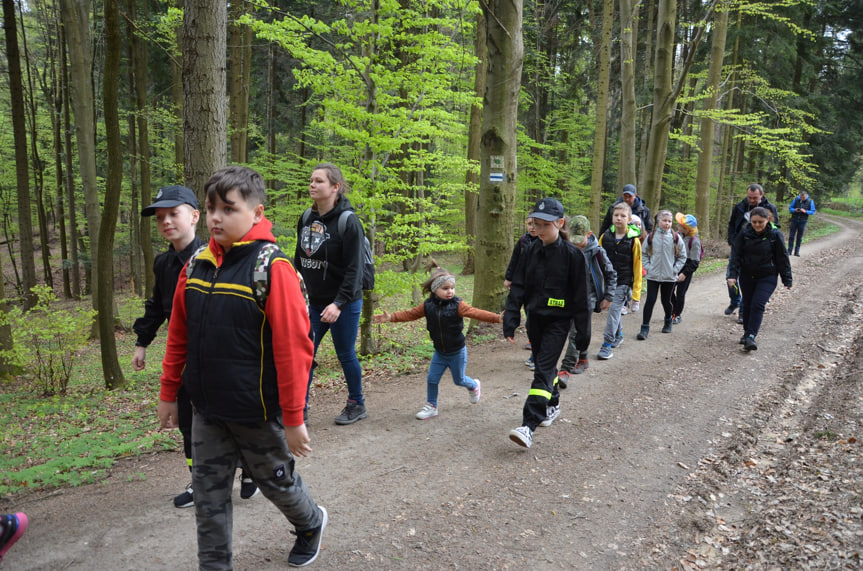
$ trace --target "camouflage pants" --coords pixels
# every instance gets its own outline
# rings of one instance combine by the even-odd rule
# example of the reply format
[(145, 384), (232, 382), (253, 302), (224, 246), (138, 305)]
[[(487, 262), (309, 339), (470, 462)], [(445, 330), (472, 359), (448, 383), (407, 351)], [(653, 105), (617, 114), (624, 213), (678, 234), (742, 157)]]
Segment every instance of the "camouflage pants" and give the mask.
[(307, 530), (321, 525), (321, 513), (298, 474), (294, 472), (294, 460), (285, 440), (283, 423), (280, 417), (267, 422), (251, 424), (226, 422), (205, 417), (194, 410), (192, 426), (192, 449), (193, 455), (192, 486), (194, 490), (198, 545), (199, 569), (232, 570), (232, 508), (231, 497), (235, 470), (240, 459), (264, 496), (274, 504), (297, 530)]

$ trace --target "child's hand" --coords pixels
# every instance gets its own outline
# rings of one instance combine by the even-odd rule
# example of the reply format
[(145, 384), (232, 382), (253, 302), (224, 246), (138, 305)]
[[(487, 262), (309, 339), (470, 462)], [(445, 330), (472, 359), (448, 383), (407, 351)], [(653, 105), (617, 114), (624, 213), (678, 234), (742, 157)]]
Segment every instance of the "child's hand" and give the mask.
[(737, 280), (733, 278), (729, 278), (728, 277), (727, 282), (728, 287), (734, 287), (737, 281)]
[(309, 445), (310, 440), (305, 423), (299, 426), (291, 427), (285, 426), (285, 435), (286, 441), (291, 452), (296, 457), (305, 457), (313, 451)]
[(606, 310), (610, 307), (611, 303), (611, 301), (606, 299), (603, 299), (600, 303), (600, 310), (602, 310), (602, 311)]
[(685, 281), (686, 277), (683, 273), (680, 273), (678, 277), (678, 282), (682, 282)]
[(505, 311), (506, 310), (501, 311), (499, 316), (500, 318), (500, 323), (503, 323), (504, 319)]
[(172, 402), (164, 401), (160, 399), (158, 405), (158, 415), (160, 422), (160, 428), (178, 428), (178, 406), (176, 401)]
[(389, 322), (390, 318), (390, 313), (389, 315), (384, 309), (382, 315), (374, 315), (372, 318), (372, 323), (377, 324), (385, 322)]
[(141, 371), (145, 368), (146, 358), (146, 347), (136, 346), (132, 362), (133, 370), (137, 371)]

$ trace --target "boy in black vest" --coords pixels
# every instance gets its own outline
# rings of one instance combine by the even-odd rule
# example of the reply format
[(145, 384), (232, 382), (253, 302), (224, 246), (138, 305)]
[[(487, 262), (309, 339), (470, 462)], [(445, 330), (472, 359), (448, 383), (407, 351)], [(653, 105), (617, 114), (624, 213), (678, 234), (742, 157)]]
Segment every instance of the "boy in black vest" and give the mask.
[(311, 563), (318, 556), (322, 533), (327, 524), (327, 511), (315, 503), (294, 467), (294, 455), (305, 456), (311, 452), (309, 436), (303, 418), (306, 386), (314, 351), (301, 279), (286, 256), (275, 247), (269, 256), (267, 296), (263, 312), (258, 302), (256, 274), (258, 259), (267, 244), (275, 242), (271, 222), (264, 217), (265, 188), (262, 176), (250, 168), (233, 166), (217, 171), (204, 186), (207, 198), (207, 226), (211, 236), (209, 244), (190, 260), (191, 271), (181, 272), (177, 286), (164, 361), (158, 412), (162, 427), (177, 426), (176, 392), (184, 385), (194, 406), (192, 431), (194, 462), (192, 473), (196, 512), (199, 568), (232, 569), (231, 529), (232, 525), (231, 490), (234, 471), (240, 458), (264, 494), (296, 528), (297, 539), (288, 557), (288, 565), (301, 566)]

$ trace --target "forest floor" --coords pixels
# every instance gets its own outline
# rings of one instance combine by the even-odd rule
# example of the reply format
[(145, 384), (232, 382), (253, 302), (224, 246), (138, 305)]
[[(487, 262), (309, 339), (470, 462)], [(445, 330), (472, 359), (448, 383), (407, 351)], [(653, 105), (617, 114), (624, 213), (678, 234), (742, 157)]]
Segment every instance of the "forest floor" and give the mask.
[[(440, 416), (427, 422), (414, 419), (425, 397), (425, 370), (395, 378), (367, 378), (368, 419), (351, 426), (333, 425), (344, 398), (331, 392), (314, 394), (310, 428), (314, 453), (296, 464), (316, 500), (328, 509), (330, 519), (316, 567), (324, 569), (425, 569), (860, 568), (863, 542), (863, 332), (863, 222), (835, 218), (842, 231), (803, 246), (802, 257), (793, 257), (794, 288), (778, 288), (769, 304), (756, 351), (744, 354), (738, 341), (742, 333), (735, 316), (723, 315), (728, 302), (722, 272), (695, 276), (682, 322), (669, 334), (660, 334), (661, 308), (657, 306), (649, 340), (635, 340), (642, 313), (624, 316), (625, 342), (608, 362), (595, 359), (606, 315), (595, 315), (590, 369), (561, 392), (562, 415), (551, 427), (537, 429), (532, 449), (515, 446), (506, 435), (519, 424), (531, 376), (525, 365), (524, 334), (514, 346), (501, 339), (469, 347), (468, 373), (482, 380), (482, 402), (469, 405), (467, 392), (444, 379), (440, 393)], [(15, 497), (0, 510), (28, 512), (31, 528), (4, 558), (3, 569), (195, 569), (196, 563), (194, 509), (175, 509), (170, 500), (188, 481), (181, 452), (155, 454), (122, 461), (98, 484)], [(237, 569), (284, 569), (293, 538), (284, 519), (263, 496), (242, 500), (234, 494), (234, 562)]]

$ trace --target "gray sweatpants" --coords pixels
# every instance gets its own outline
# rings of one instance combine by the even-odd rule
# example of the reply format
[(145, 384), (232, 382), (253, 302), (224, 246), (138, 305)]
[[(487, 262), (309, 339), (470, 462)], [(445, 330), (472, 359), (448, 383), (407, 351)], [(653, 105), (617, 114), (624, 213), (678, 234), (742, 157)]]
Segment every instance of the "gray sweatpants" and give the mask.
[(298, 531), (306, 531), (322, 524), (322, 515), (299, 475), (294, 470), (294, 459), (287, 446), (281, 416), (264, 423), (242, 424), (208, 418), (194, 410), (192, 425), (192, 452), (193, 456), (192, 487), (194, 493), (197, 529), (199, 569), (232, 570), (232, 510), (231, 493), (238, 460), (242, 459), (245, 469), (252, 477), (264, 496), (272, 502)]
[(621, 314), (622, 309), (625, 303), (630, 299), (632, 291), (631, 287), (626, 285), (618, 285), (614, 291), (611, 306), (609, 307), (606, 325), (603, 336), (604, 343), (613, 343), (618, 333), (622, 333)]

